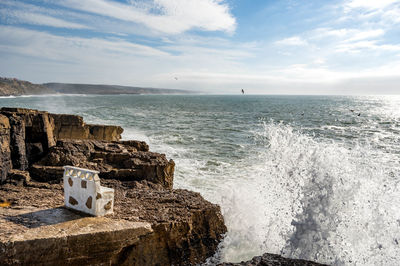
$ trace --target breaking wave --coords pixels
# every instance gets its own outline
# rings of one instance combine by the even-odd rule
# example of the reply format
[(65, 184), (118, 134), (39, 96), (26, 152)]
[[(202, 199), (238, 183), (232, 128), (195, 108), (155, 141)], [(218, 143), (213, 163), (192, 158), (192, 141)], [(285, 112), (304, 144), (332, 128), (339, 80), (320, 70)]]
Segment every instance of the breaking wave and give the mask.
[(246, 161), (238, 163), (243, 166), (235, 171), (236, 177), (225, 183), (232, 189), (226, 190), (220, 202), (229, 231), (226, 236), (219, 255), (225, 261), (240, 261), (265, 252), (279, 253), (287, 257), (306, 259), (337, 265), (396, 265), (400, 258), (399, 248), (400, 226), (399, 168), (384, 160), (385, 156), (367, 145), (347, 147), (332, 141), (328, 142), (317, 141), (312, 137), (294, 130), (291, 126), (272, 122), (263, 124), (261, 130), (253, 133), (258, 151)]

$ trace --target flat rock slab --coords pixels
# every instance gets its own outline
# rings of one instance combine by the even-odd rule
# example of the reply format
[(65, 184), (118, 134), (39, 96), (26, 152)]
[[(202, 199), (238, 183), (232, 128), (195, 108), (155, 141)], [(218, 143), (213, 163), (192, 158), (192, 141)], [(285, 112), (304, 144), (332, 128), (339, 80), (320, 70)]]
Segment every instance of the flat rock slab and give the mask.
[(209, 257), (213, 255), (226, 230), (219, 207), (204, 200), (199, 194), (185, 190), (168, 190), (149, 182), (123, 182), (115, 180), (102, 180), (102, 184), (115, 189), (115, 205), (113, 214), (105, 217), (91, 217), (62, 207), (64, 202), (62, 185), (31, 182), (26, 186), (7, 184), (0, 186), (0, 200), (5, 207), (0, 207), (0, 265), (20, 264), (29, 265), (63, 265), (67, 264), (86, 265), (195, 265), (205, 261)]
[(104, 217), (86, 217), (62, 207), (48, 209), (32, 208), (0, 208), (0, 262), (7, 264), (35, 264), (39, 262), (43, 264), (55, 264), (61, 261), (70, 264), (93, 264), (118, 261), (120, 254), (124, 247), (134, 245), (141, 238), (153, 232), (149, 223), (141, 222), (132, 222), (124, 220), (117, 220)]

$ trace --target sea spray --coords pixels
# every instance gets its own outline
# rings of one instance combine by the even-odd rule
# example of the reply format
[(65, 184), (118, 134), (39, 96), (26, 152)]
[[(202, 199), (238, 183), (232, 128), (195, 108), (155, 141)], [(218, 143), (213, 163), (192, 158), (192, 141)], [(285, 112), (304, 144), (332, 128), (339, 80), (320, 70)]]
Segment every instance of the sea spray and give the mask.
[[(254, 164), (248, 168), (247, 175), (256, 177), (241, 183), (239, 195), (231, 196), (232, 200), (230, 205), (226, 207), (227, 200), (221, 202), (223, 212), (229, 229), (223, 245), (222, 256), (225, 261), (237, 261), (241, 259), (244, 252), (235, 252), (239, 242), (244, 249), (245, 243), (253, 250), (283, 254), (290, 257), (307, 259), (335, 265), (350, 264), (374, 265), (383, 261), (388, 265), (395, 265), (398, 255), (392, 251), (397, 250), (399, 232), (399, 199), (393, 191), (398, 191), (391, 165), (383, 165), (381, 161), (375, 162), (376, 152), (364, 146), (345, 147), (334, 142), (325, 143), (316, 141), (310, 136), (299, 133), (290, 126), (271, 122), (263, 124), (263, 129), (255, 135), (258, 145), (265, 147), (264, 151), (260, 150), (255, 158), (250, 159)], [(246, 201), (253, 200), (251, 205)], [(248, 190), (246, 194), (241, 192)]]
[(300, 258), (336, 265), (375, 265), (383, 262), (387, 265), (395, 265), (399, 258), (396, 252), (398, 248), (399, 224), (398, 198), (395, 193), (398, 189), (398, 183), (394, 177), (393, 166), (376, 158), (385, 158), (367, 144), (348, 146), (332, 141), (316, 141), (313, 137), (300, 132), (291, 126), (273, 122), (267, 123), (263, 122), (258, 131), (254, 131), (254, 139), (257, 152), (245, 160), (235, 163), (236, 167), (226, 167), (226, 182), (215, 189), (220, 197), (212, 198), (221, 205), (228, 231), (216, 257), (224, 261), (241, 261), (266, 252), (282, 254), (287, 257)]

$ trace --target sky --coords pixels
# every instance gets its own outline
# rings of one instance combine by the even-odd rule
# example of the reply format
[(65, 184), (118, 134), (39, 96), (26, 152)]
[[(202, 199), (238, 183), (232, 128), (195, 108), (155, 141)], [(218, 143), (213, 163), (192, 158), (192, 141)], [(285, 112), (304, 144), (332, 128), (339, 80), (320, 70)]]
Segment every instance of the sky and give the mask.
[(22, 1), (0, 0), (0, 76), (17, 78), (37, 83), (54, 82), (105, 84), (182, 89), (214, 93), (237, 93), (242, 89), (251, 94), (400, 94), (400, 0), (185, 0), (41, 0)]

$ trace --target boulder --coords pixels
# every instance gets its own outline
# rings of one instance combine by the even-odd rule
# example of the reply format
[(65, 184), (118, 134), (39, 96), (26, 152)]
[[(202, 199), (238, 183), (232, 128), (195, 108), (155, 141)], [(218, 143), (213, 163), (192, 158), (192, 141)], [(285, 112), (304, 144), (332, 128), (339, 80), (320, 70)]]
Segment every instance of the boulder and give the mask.
[(57, 139), (91, 139), (107, 141), (116, 141), (120, 140), (123, 129), (119, 126), (101, 125), (97, 125), (85, 124), (81, 116), (64, 114), (50, 114), (54, 121), (55, 126), (54, 130), (54, 134)]
[(239, 263), (226, 263), (218, 264), (218, 266), (319, 266), (325, 265), (314, 262), (305, 260), (297, 259), (293, 259), (282, 257), (281, 255), (266, 253), (261, 256), (257, 256), (250, 260), (245, 262), (243, 261)]
[(89, 129), (84, 127), (83, 118), (80, 116), (64, 114), (51, 114), (55, 124), (54, 133), (57, 139), (69, 139), (73, 138), (80, 139), (86, 139), (89, 134)]
[(121, 139), (121, 135), (123, 131), (122, 127), (117, 126), (101, 125), (97, 125), (87, 124), (86, 127), (88, 128), (89, 132), (88, 139), (92, 139), (108, 141), (117, 141)]
[(11, 169), (8, 173), (8, 178), (10, 181), (12, 183), (16, 185), (28, 185), (31, 180), (30, 175), (28, 171), (23, 171), (15, 169)]

